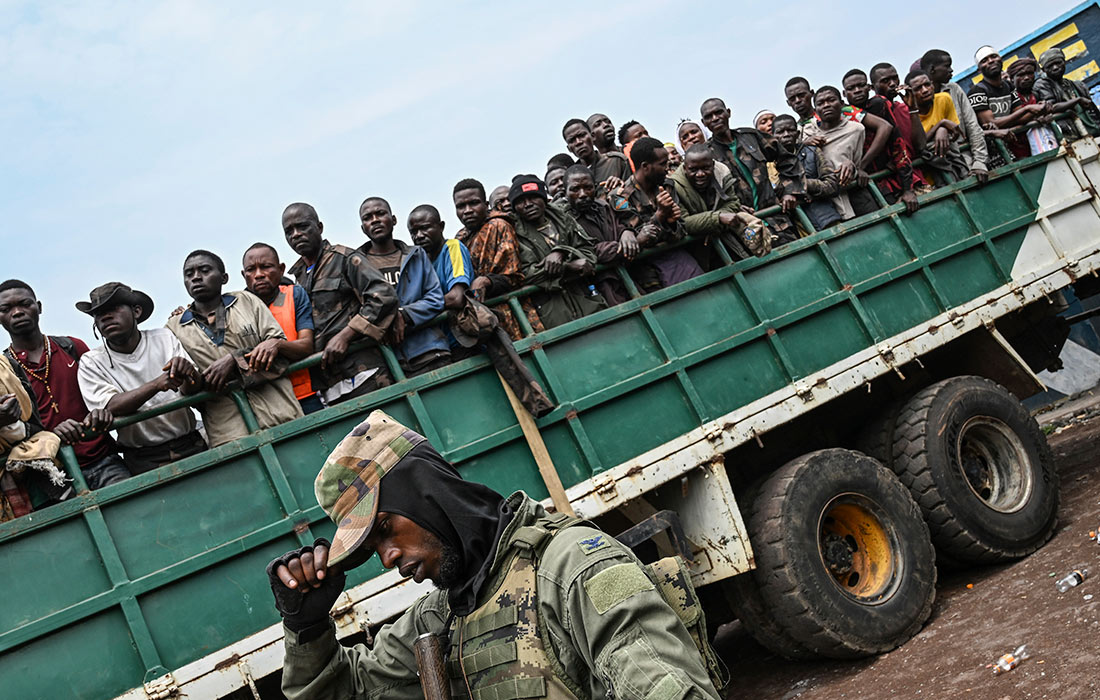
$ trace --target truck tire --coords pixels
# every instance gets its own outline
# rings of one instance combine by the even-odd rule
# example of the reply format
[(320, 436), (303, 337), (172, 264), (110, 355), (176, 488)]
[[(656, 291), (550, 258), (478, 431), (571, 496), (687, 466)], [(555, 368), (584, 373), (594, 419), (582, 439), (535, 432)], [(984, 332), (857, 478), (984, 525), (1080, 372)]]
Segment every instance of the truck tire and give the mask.
[(892, 467), (914, 496), (928, 524), (933, 541), (946, 561), (965, 563), (994, 563), (1020, 558), (1040, 548), (1049, 538), (1055, 528), (1059, 496), (1057, 475), (1046, 439), (1030, 413), (1007, 390), (986, 378), (963, 375), (938, 382), (912, 396), (897, 419)]
[[(796, 641), (772, 618), (766, 608), (751, 571), (723, 580), (718, 584), (730, 608), (737, 618), (758, 643), (772, 653), (793, 660), (804, 660), (816, 658), (815, 654)], [(744, 504), (745, 511), (750, 513), (765, 479), (759, 479), (738, 496), (739, 502)]]
[(926, 525), (911, 496), (893, 473), (862, 453), (836, 448), (809, 453), (783, 466), (764, 483), (753, 507), (748, 529), (756, 557), (757, 568), (751, 572), (765, 610), (789, 638), (813, 654), (835, 658), (856, 658), (892, 650), (914, 635), (930, 615), (935, 593), (935, 556)]
[(730, 605), (737, 617), (745, 628), (759, 644), (774, 654), (793, 660), (806, 660), (818, 657), (790, 636), (769, 613), (751, 572), (725, 579), (720, 583)]
[(889, 469), (892, 469), (893, 452), (897, 419), (904, 405), (904, 401), (894, 400), (882, 406), (863, 427), (856, 439), (854, 449), (873, 458)]

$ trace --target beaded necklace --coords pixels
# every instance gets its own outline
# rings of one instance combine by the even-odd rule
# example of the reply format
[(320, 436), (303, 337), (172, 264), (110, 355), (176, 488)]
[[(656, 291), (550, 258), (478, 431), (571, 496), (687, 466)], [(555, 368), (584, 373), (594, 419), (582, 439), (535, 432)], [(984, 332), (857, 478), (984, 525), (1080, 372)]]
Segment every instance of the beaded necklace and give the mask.
[(52, 350), (49, 338), (47, 337), (44, 342), (45, 348), (46, 359), (44, 372), (40, 375), (20, 360), (18, 355), (12, 346), (8, 346), (12, 356), (21, 367), (30, 377), (42, 382), (49, 397), (50, 402), (50, 406), (55, 413), (60, 413), (59, 406), (53, 394), (48, 381), (52, 357)]

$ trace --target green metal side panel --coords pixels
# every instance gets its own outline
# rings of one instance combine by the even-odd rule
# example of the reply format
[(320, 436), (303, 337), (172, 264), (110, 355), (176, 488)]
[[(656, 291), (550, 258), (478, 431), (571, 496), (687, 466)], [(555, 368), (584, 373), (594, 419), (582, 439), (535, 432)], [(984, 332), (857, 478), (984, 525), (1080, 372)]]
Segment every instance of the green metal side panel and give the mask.
[[(498, 378), (484, 358), (475, 358), (252, 436), (0, 526), (0, 551), (8, 564), (0, 573), (0, 587), (7, 596), (0, 617), (0, 700), (61, 697), (108, 698), (276, 623), (263, 567), (276, 554), (334, 531), (313, 500), (313, 479), (324, 457), (369, 410), (381, 408), (427, 435), (466, 476), (506, 493), (521, 488), (540, 498), (547, 494)], [(1010, 166), (1010, 174), (979, 188), (954, 186), (937, 191), (915, 216), (901, 217), (893, 208), (790, 245), (764, 260), (745, 261), (517, 343), (527, 363), (561, 405), (538, 423), (565, 486), (577, 484), (947, 310), (1005, 284), (1033, 217), (1051, 153)], [(376, 559), (351, 574), (353, 586), (382, 572)]]

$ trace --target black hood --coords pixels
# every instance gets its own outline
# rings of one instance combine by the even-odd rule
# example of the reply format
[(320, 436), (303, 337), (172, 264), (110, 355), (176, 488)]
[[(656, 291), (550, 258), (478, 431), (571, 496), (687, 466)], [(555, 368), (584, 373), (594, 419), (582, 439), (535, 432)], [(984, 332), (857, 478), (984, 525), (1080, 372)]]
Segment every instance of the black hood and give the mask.
[(466, 615), (474, 610), (478, 593), (486, 579), (499, 537), (514, 515), (504, 496), (481, 484), (464, 480), (455, 468), (426, 441), (413, 448), (380, 482), (378, 510), (407, 517), (456, 550), (460, 558), (462, 575), (461, 581), (447, 592), (451, 610), (458, 615)]

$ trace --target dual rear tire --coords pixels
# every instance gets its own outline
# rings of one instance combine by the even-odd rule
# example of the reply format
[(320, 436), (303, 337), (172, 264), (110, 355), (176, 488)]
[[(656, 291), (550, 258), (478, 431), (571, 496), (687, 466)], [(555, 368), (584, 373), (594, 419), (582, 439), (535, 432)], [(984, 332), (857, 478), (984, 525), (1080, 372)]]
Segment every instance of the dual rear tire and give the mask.
[(747, 524), (756, 557), (756, 568), (725, 583), (727, 598), (745, 627), (768, 649), (787, 658), (853, 658), (892, 650), (917, 632), (929, 616), (935, 596), (936, 559), (958, 564), (1003, 562), (1025, 556), (1042, 546), (1054, 531), (1058, 502), (1058, 479), (1045, 438), (1031, 415), (1008, 391), (988, 379), (966, 376), (942, 380), (883, 412), (858, 443), (873, 456), (845, 449), (824, 449), (795, 459), (743, 494), (751, 509)]

